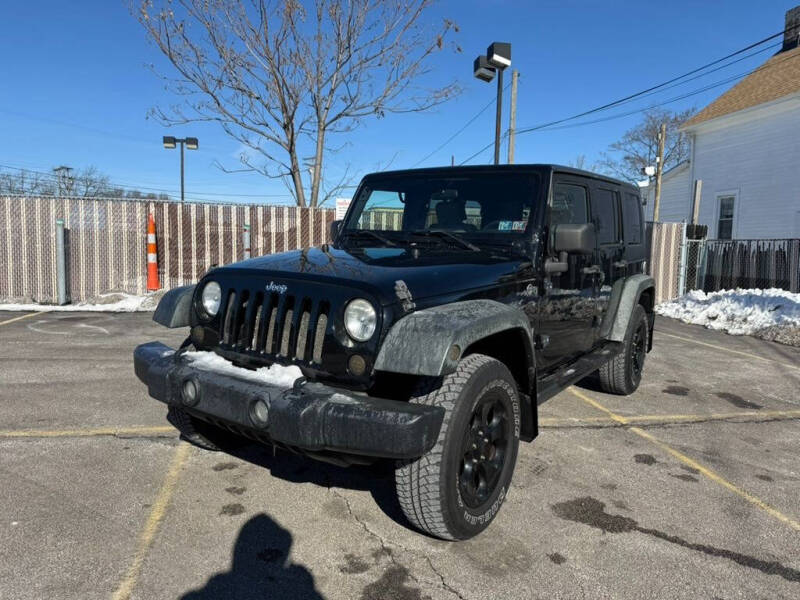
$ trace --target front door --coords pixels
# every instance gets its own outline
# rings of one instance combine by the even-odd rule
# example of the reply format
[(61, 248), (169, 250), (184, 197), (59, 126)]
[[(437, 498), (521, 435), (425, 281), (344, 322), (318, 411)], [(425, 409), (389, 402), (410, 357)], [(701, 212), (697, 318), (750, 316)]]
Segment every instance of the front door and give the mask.
[[(537, 333), (539, 342), (538, 367), (547, 370), (575, 358), (591, 349), (596, 339), (596, 323), (599, 270), (595, 268), (595, 255), (569, 254), (567, 258), (568, 270), (563, 273), (552, 273), (546, 276), (541, 300), (539, 304)], [(547, 255), (554, 255), (551, 249), (553, 226), (566, 223), (578, 224), (590, 222), (590, 211), (589, 207), (590, 191), (587, 181), (578, 177), (555, 174), (549, 212), (549, 234)]]

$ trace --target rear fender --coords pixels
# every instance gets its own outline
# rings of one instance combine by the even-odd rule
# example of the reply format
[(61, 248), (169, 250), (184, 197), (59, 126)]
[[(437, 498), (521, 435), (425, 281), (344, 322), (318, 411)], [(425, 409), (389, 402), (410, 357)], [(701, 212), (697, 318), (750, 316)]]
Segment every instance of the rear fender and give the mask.
[(650, 293), (646, 308), (652, 331), (652, 323), (654, 290), (655, 284), (652, 277), (640, 273), (617, 281), (612, 288), (609, 305), (600, 330), (600, 336), (605, 339), (620, 342), (624, 341), (625, 336), (633, 309), (642, 299), (643, 294)]

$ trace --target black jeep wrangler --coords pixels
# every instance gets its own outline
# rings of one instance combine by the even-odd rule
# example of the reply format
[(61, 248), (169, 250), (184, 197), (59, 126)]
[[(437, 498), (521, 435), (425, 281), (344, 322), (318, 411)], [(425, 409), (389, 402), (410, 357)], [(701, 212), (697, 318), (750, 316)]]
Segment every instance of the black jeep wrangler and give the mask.
[(434, 536), (450, 540), (471, 538), (489, 525), (508, 493), (520, 443), (537, 437), (537, 406), (568, 386), (597, 371), (604, 391), (627, 395), (637, 389), (652, 341), (654, 282), (646, 273), (646, 248), (641, 199), (636, 187), (591, 173), (550, 165), (507, 166), (424, 169), (371, 174), (363, 179), (343, 221), (331, 224), (332, 244), (255, 258), (209, 271), (197, 285), (171, 290), (160, 302), (153, 319), (166, 327), (190, 327), (189, 338), (177, 352), (156, 341), (135, 348), (135, 371), (152, 397), (169, 405), (168, 418), (188, 440), (208, 449), (224, 448), (231, 433), (343, 465), (397, 459), (396, 486), (400, 504), (411, 523)]

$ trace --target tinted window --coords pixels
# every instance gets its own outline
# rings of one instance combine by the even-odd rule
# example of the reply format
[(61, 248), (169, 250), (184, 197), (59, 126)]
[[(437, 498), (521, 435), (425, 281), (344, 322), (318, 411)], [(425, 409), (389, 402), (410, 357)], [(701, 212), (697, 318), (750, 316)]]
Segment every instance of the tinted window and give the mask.
[(468, 173), (464, 172), (445, 177), (438, 177), (428, 174), (375, 177), (365, 183), (350, 209), (343, 231), (363, 229), (386, 232), (416, 232), (433, 229), (453, 231), (476, 236), (522, 236), (525, 231), (539, 194), (539, 177), (535, 174), (512, 174)]
[(578, 224), (588, 222), (588, 211), (587, 192), (586, 188), (578, 185), (562, 183), (557, 183), (554, 187), (553, 199), (551, 211), (551, 226), (559, 224)]
[(592, 216), (596, 227), (598, 243), (602, 244), (619, 243), (617, 216), (617, 196), (616, 192), (606, 189), (599, 188), (594, 190), (592, 197)]
[(640, 200), (638, 196), (634, 194), (626, 193), (622, 204), (623, 212), (623, 228), (625, 239), (628, 244), (639, 244), (642, 240), (642, 228), (640, 204)]

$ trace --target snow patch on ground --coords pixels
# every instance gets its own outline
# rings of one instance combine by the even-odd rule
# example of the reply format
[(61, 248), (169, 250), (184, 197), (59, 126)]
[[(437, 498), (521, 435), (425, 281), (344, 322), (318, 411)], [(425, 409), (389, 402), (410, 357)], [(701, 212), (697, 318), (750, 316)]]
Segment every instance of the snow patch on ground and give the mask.
[(73, 304), (61, 305), (52, 305), (27, 302), (0, 302), (0, 311), (48, 312), (52, 311), (67, 312), (146, 312), (155, 310), (159, 300), (163, 296), (164, 290), (144, 295), (134, 295), (122, 292), (111, 292), (99, 295), (91, 299)]
[(303, 376), (302, 372), (298, 366), (284, 366), (275, 364), (268, 367), (263, 367), (256, 370), (251, 370), (235, 366), (231, 362), (212, 352), (204, 351), (188, 351), (182, 355), (190, 361), (191, 365), (199, 369), (235, 376), (239, 378), (280, 387), (289, 388), (293, 386), (295, 380)]
[(656, 305), (655, 313), (689, 323), (702, 325), (710, 329), (721, 330), (734, 335), (755, 335), (759, 337), (768, 337), (761, 332), (770, 332), (768, 338), (785, 343), (793, 343), (774, 335), (776, 330), (784, 330), (797, 331), (800, 327), (800, 294), (773, 288), (769, 289), (746, 289), (724, 290), (707, 294), (698, 290), (690, 292), (675, 300)]

